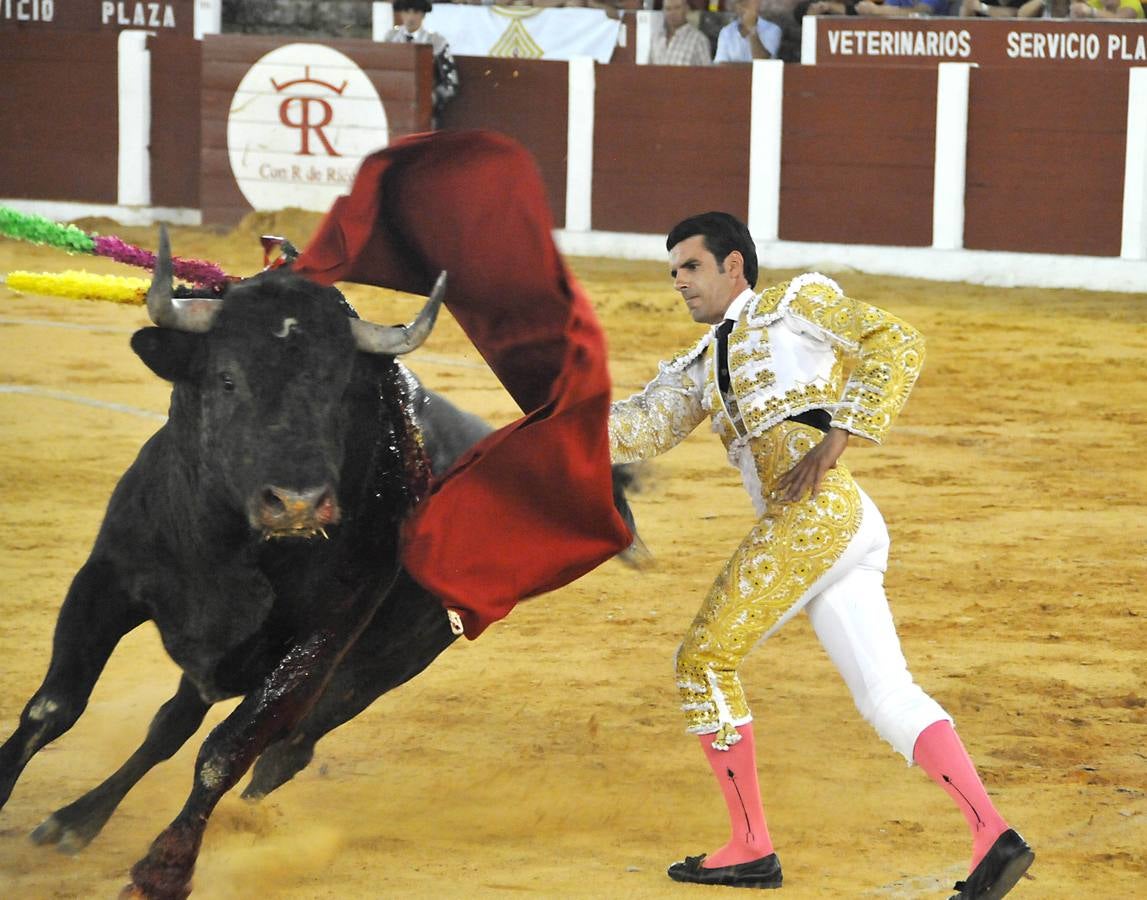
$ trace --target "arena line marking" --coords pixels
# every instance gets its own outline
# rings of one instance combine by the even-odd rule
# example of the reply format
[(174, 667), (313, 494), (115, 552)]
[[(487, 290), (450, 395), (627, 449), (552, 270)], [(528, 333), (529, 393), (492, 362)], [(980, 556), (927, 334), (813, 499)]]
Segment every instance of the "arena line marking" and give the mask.
[[(26, 319), (0, 317), (0, 325), (18, 325), (36, 327), (59, 328), (105, 333), (132, 334), (138, 329), (112, 326), (90, 325), (80, 323), (60, 322), (48, 320)], [(488, 369), (485, 363), (449, 356), (427, 353), (421, 353), (417, 355), (418, 360), (431, 364), (473, 369)]]
[(112, 326), (90, 325), (79, 323), (59, 322), (47, 320), (21, 319), (0, 317), (0, 325), (15, 325), (56, 328), (127, 334), (132, 334), (136, 329), (123, 328)]
[(16, 394), (40, 397), (79, 404), (101, 409), (129, 414), (137, 417), (161, 421), (167, 421), (166, 415), (128, 405), (104, 401), (96, 399), (38, 387), (25, 385), (0, 384), (0, 394)]

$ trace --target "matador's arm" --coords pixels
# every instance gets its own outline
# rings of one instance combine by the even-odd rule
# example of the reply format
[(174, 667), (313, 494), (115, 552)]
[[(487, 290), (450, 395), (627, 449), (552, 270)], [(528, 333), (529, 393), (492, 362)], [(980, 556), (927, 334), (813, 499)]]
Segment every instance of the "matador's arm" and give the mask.
[(879, 443), (885, 438), (894, 420), (904, 406), (923, 365), (925, 349), (923, 336), (909, 324), (885, 311), (842, 294), (825, 284), (811, 284), (803, 287), (787, 309), (796, 327), (836, 343), (856, 360), (837, 405), (832, 410), (832, 426)]
[(650, 458), (668, 450), (682, 441), (707, 416), (702, 403), (703, 381), (703, 355), (695, 353), (689, 363), (680, 358), (662, 366), (658, 375), (640, 392), (611, 405), (609, 427), (611, 458), (614, 463), (627, 463)]

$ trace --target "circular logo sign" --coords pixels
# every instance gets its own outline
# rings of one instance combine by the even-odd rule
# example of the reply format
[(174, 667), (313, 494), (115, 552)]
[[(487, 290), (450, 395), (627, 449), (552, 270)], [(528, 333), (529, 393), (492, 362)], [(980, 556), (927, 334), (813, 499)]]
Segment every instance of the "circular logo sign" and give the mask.
[(326, 211), (337, 197), (348, 191), (363, 157), (388, 145), (388, 124), (384, 106), (369, 79), (350, 58), (327, 46), (298, 42), (275, 49), (258, 60), (243, 77), (229, 110), (227, 137), (230, 164), (240, 190), (255, 210), (271, 210), (296, 207), (314, 211)]

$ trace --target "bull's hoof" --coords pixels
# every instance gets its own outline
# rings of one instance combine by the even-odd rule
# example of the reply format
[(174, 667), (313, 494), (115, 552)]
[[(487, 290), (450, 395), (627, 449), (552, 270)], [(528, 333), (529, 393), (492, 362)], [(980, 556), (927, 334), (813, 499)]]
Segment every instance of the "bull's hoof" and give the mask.
[(202, 835), (202, 829), (183, 823), (174, 823), (156, 838), (146, 856), (135, 864), (131, 870), (132, 883), (123, 890), (136, 892), (128, 893), (127, 897), (144, 898), (148, 900), (185, 900), (191, 894), (191, 881)]
[(187, 900), (191, 892), (189, 884), (178, 888), (154, 885), (145, 887), (134, 879), (130, 884), (124, 886), (119, 893), (118, 900)]
[(108, 821), (111, 811), (103, 806), (96, 806), (79, 799), (77, 803), (58, 809), (39, 824), (30, 836), (32, 843), (40, 845), (55, 844), (56, 850), (69, 855), (74, 855), (93, 842)]
[(63, 826), (53, 814), (39, 824), (29, 835), (30, 840), (37, 845), (57, 844), (63, 831)]
[(133, 882), (123, 887), (118, 895), (118, 900), (176, 900), (177, 897), (180, 900), (189, 896), (190, 890), (180, 894), (154, 893), (146, 890)]
[(92, 828), (75, 827), (64, 822), (58, 813), (54, 813), (35, 827), (29, 837), (32, 843), (42, 847), (54, 844), (58, 852), (74, 856), (86, 847), (100, 831), (99, 824)]

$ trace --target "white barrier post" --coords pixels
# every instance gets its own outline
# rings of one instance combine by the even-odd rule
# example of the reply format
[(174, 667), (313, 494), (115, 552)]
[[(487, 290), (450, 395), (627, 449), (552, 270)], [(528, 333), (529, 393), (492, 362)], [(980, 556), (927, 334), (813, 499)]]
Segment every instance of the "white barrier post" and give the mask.
[(194, 36), (196, 40), (201, 40), (205, 34), (221, 34), (222, 16), (222, 0), (196, 0), (194, 11)]
[(391, 2), (372, 2), (372, 39), (377, 42), (383, 41), (388, 33), (393, 29), (395, 21), (394, 17), (393, 6)]
[(1147, 260), (1147, 68), (1140, 67), (1129, 69), (1129, 87), (1123, 206), (1121, 258), (1133, 260)]
[(565, 229), (569, 231), (590, 231), (592, 227), (592, 196), (595, 86), (595, 60), (591, 57), (580, 57), (569, 60), (567, 159)]
[(816, 65), (817, 47), (818, 16), (805, 16), (801, 24), (801, 46), (800, 65)]
[(124, 30), (118, 37), (118, 203), (122, 206), (148, 206), (151, 202), (150, 182), (151, 78), (150, 53), (147, 47), (147, 38), (155, 32)]
[(936, 249), (962, 249), (964, 245), (967, 137), (970, 73), (973, 64), (946, 62), (938, 65), (933, 202), (932, 247)]
[(753, 60), (752, 66), (748, 203), (748, 225), (755, 242), (777, 241), (779, 232), (779, 219), (783, 106), (784, 64), (781, 60)]
[(656, 29), (662, 27), (662, 11), (640, 10), (636, 12), (635, 35), (635, 63), (639, 65), (645, 65), (650, 63), (652, 37)]

